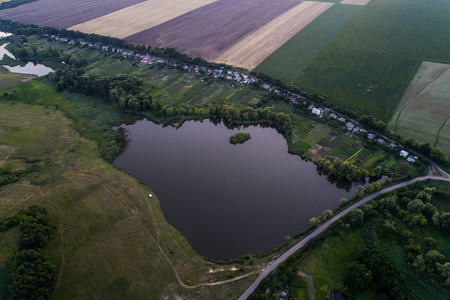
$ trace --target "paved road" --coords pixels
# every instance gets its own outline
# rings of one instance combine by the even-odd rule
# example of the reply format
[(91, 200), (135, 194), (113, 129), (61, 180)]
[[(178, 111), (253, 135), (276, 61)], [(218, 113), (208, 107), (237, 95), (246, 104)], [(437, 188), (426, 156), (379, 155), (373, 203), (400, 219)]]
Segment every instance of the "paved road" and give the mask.
[(244, 300), (248, 298), (255, 290), (263, 279), (269, 275), (273, 271), (283, 262), (312, 239), (319, 235), (331, 225), (344, 216), (353, 210), (372, 200), (380, 195), (394, 190), (411, 184), (417, 181), (421, 181), (429, 179), (437, 180), (441, 180), (450, 182), (449, 175), (441, 170), (443, 175), (442, 177), (435, 176), (431, 175), (417, 178), (389, 187), (370, 195), (349, 207), (333, 217), (315, 230), (301, 241), (295, 245), (281, 256), (267, 268), (263, 269), (263, 271), (253, 284), (240, 296), (238, 300)]

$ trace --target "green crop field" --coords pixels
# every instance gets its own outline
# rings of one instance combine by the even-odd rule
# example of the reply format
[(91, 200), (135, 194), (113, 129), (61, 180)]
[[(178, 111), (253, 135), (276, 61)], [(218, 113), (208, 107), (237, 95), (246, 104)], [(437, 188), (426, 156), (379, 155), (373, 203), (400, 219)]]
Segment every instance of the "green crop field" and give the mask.
[(314, 92), (327, 94), (332, 102), (360, 114), (370, 114), (385, 121), (390, 119), (408, 85), (424, 60), (443, 62), (450, 62), (450, 0), (431, 0), (427, 1), (419, 0), (372, 0), (345, 26), (307, 67), (304, 71), (294, 82), (298, 86)]
[(346, 5), (336, 4), (322, 14), (274, 52), (255, 68), (255, 71), (265, 73), (282, 80), (286, 82), (290, 82), (300, 75), (303, 70), (341, 29), (363, 6), (357, 5)]
[(450, 64), (443, 64), (428, 62), (423, 62), (419, 70), (406, 91), (401, 102), (389, 123), (389, 128), (398, 134), (404, 137), (413, 137), (422, 142), (428, 142), (432, 146), (441, 148), (443, 152), (450, 153), (449, 124), (448, 119), (450, 115), (450, 96), (448, 92), (450, 89)]

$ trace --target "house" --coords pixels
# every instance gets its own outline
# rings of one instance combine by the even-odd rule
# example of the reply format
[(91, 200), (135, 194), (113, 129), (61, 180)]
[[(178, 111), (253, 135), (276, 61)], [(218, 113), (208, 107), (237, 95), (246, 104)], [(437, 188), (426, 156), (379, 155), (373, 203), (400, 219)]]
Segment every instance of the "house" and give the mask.
[(397, 147), (397, 145), (393, 143), (390, 143), (389, 145), (389, 149), (390, 147), (392, 149)]
[(315, 114), (319, 116), (321, 114), (321, 110), (317, 108), (313, 108), (312, 111), (313, 114)]
[(413, 163), (417, 160), (415, 159), (414, 158), (410, 156), (410, 157), (407, 158), (407, 161), (411, 163)]
[(368, 139), (373, 140), (371, 139), (375, 138), (375, 134), (371, 133), (370, 133), (367, 135)]
[(341, 116), (338, 120), (342, 122), (345, 122), (346, 120), (346, 119), (342, 117)]
[(406, 158), (409, 154), (407, 151), (403, 150), (401, 150), (400, 153), (401, 156)]
[(384, 143), (386, 142), (382, 139), (381, 138), (377, 139), (377, 142), (382, 145), (386, 144)]
[(347, 123), (346, 124), (347, 130), (349, 130), (349, 131), (353, 130), (353, 129), (355, 125), (353, 123), (349, 122)]
[(331, 113), (329, 116), (330, 118), (337, 119), (337, 115), (335, 113)]

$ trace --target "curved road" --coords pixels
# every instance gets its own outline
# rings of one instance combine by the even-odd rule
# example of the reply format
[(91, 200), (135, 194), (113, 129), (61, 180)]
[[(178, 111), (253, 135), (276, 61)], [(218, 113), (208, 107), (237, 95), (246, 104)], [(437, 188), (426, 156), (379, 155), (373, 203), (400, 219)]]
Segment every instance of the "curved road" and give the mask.
[(352, 205), (333, 217), (331, 219), (324, 223), (310, 234), (282, 255), (266, 269), (263, 269), (263, 271), (260, 275), (250, 287), (240, 296), (238, 300), (244, 300), (248, 298), (255, 290), (263, 279), (269, 275), (273, 271), (283, 262), (289, 257), (306, 244), (312, 239), (319, 235), (331, 225), (344, 216), (353, 210), (372, 200), (380, 195), (394, 190), (411, 184), (417, 181), (421, 181), (429, 179), (446, 181), (450, 182), (450, 176), (441, 169), (439, 169), (443, 175), (440, 177), (431, 175), (417, 178), (404, 182), (395, 185), (384, 189), (379, 191), (364, 198), (358, 202)]

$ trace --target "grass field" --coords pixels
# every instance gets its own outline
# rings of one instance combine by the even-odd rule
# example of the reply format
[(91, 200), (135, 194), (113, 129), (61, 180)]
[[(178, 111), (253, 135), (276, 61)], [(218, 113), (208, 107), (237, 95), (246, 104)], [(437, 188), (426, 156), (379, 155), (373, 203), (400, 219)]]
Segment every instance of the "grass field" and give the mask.
[(291, 82), (302, 73), (303, 70), (354, 15), (359, 12), (362, 6), (336, 4), (319, 16), (280, 47), (271, 54), (254, 69), (256, 71), (268, 74), (273, 77), (278, 78), (286, 82)]
[(407, 87), (423, 60), (446, 62), (450, 62), (450, 1), (444, 0), (432, 0), (428, 1), (416, 0), (372, 0), (346, 25), (307, 67), (294, 83), (303, 88), (316, 92), (327, 94), (332, 102), (360, 114), (370, 114), (385, 121), (390, 119)]
[(308, 1), (304, 1), (290, 10), (260, 28), (246, 37), (214, 59), (214, 61), (226, 63), (231, 65), (245, 68), (250, 70), (254, 68), (258, 65), (268, 56), (325, 11), (331, 7), (334, 3)]
[(168, 1), (160, 0), (147, 0), (147, 1), (136, 4), (92, 20), (68, 28), (71, 30), (76, 30), (87, 33), (93, 33), (120, 38), (124, 38), (136, 33), (158, 25), (196, 9), (214, 2), (218, 0), (197, 0), (193, 1), (173, 0)]
[[(104, 133), (102, 127), (106, 120), (118, 121), (122, 118), (114, 113), (114, 109), (106, 106), (100, 101), (75, 94), (56, 93), (55, 86), (46, 80), (35, 81), (16, 87), (15, 105), (6, 97), (0, 96), (0, 138), (2, 163), (11, 164), (26, 158), (40, 159), (42, 166), (40, 171), (32, 173), (22, 180), (0, 189), (0, 218), (4, 218), (22, 208), (37, 204), (49, 206), (56, 215), (57, 229), (49, 244), (47, 252), (58, 267), (58, 282), (55, 297), (63, 299), (72, 298), (139, 298), (154, 299), (170, 295), (179, 295), (191, 299), (223, 299), (236, 298), (251, 281), (252, 277), (234, 283), (199, 289), (183, 289), (177, 282), (166, 255), (176, 267), (183, 282), (190, 284), (219, 279), (225, 274), (208, 275), (210, 264), (195, 252), (183, 236), (166, 222), (157, 197), (149, 198), (148, 194), (153, 192), (130, 176), (102, 160), (97, 153), (98, 143), (85, 137), (100, 138)], [(9, 250), (0, 247), (0, 257)], [(76, 128), (85, 129), (79, 133)], [(58, 103), (58, 109), (53, 108)]]
[(428, 62), (423, 62), (416, 75), (409, 86), (402, 99), (395, 113), (388, 124), (390, 129), (396, 133), (404, 137), (413, 137), (418, 140), (440, 148), (446, 153), (450, 153), (450, 142), (448, 134), (448, 119), (450, 115), (450, 96), (448, 92), (450, 89), (450, 64), (443, 64)]

